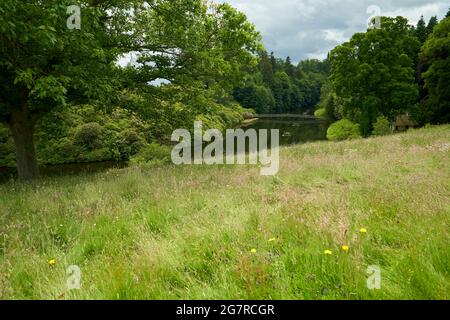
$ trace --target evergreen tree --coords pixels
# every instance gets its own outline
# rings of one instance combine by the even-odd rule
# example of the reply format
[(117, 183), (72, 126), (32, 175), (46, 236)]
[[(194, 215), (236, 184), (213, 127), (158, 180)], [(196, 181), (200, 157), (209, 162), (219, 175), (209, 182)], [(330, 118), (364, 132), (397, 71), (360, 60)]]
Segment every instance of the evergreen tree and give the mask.
[(274, 86), (273, 90), (276, 106), (276, 111), (281, 113), (290, 112), (292, 104), (292, 84), (290, 79), (288, 75), (284, 72), (279, 71), (275, 75)]
[(436, 16), (432, 16), (434, 17), (431, 17), (427, 26), (427, 37), (431, 35), (436, 25), (438, 24), (438, 20)]
[(448, 18), (450, 17), (450, 7), (449, 10), (446, 15), (445, 17)]
[(424, 122), (439, 123), (446, 123), (450, 122), (450, 31), (450, 18), (446, 18), (437, 25), (433, 33), (422, 47), (420, 55), (420, 62), (425, 72), (421, 73), (425, 83), (425, 88), (427, 92), (427, 96), (422, 101), (422, 114), (424, 118)]
[(289, 76), (289, 77), (293, 78), (295, 74), (295, 68), (292, 63), (291, 60), (292, 59), (288, 56), (286, 59), (284, 66), (285, 71)]
[(427, 27), (423, 16), (423, 14), (417, 24), (415, 31), (416, 32), (416, 36), (422, 44), (426, 41), (428, 32)]
[(277, 64), (277, 59), (275, 57), (274, 52), (271, 52), (270, 56), (270, 60), (272, 67), (272, 69), (274, 74), (278, 71)]
[(271, 61), (266, 51), (260, 52), (259, 70), (262, 76), (262, 77), (264, 84), (268, 86), (268, 87), (272, 87), (273, 86), (274, 76), (274, 72), (273, 70)]

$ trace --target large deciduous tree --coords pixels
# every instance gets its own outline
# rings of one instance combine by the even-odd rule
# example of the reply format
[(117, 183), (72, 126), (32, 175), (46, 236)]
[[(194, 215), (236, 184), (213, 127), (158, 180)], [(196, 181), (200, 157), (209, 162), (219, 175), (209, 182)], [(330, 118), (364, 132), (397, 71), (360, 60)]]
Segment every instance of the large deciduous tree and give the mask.
[[(226, 4), (210, 5), (201, 0), (86, 0), (78, 1), (81, 11), (81, 29), (69, 30), (66, 23), (68, 18), (67, 9), (74, 2), (69, 0), (1, 0), (0, 8), (0, 121), (6, 123), (11, 129), (16, 148), (16, 162), (20, 179), (32, 179), (38, 176), (38, 168), (34, 151), (33, 134), (34, 126), (39, 117), (53, 109), (86, 98), (105, 99), (114, 96), (120, 86), (148, 89), (152, 80), (165, 79), (182, 88), (193, 87), (202, 89), (214, 86), (230, 88), (242, 77), (242, 67), (256, 62), (253, 53), (260, 49), (259, 35), (243, 14)], [(136, 52), (139, 57), (137, 64), (125, 70), (118, 68), (117, 63), (119, 57), (130, 52)], [(119, 75), (124, 75), (127, 79), (119, 79)]]
[(358, 33), (353, 36), (350, 41), (334, 49), (330, 55), (332, 66), (332, 77), (333, 85), (338, 97), (342, 99), (344, 106), (343, 111), (345, 116), (359, 123), (364, 135), (369, 135), (372, 131), (372, 125), (378, 116), (383, 115), (391, 119), (402, 113), (406, 112), (413, 108), (418, 96), (418, 90), (414, 75), (414, 60), (419, 49), (419, 41), (412, 35), (406, 19), (401, 17), (393, 18), (386, 18), (382, 17), (381, 29), (372, 29), (364, 33)]
[[(38, 1), (3, 0), (0, 5), (0, 120), (10, 127), (15, 144), (18, 173), (20, 179), (32, 179), (37, 177), (39, 173), (34, 148), (33, 135), (35, 123), (43, 115), (55, 108), (65, 106), (70, 99), (78, 99), (85, 97), (107, 96), (112, 91), (112, 80), (106, 80), (113, 70), (117, 53), (105, 48), (112, 47), (112, 35), (116, 31), (112, 21), (108, 19), (103, 1), (81, 1), (81, 29), (69, 29), (67, 21), (71, 12), (66, 11), (73, 1), (56, 0)], [(120, 4), (119, 0), (114, 2)]]

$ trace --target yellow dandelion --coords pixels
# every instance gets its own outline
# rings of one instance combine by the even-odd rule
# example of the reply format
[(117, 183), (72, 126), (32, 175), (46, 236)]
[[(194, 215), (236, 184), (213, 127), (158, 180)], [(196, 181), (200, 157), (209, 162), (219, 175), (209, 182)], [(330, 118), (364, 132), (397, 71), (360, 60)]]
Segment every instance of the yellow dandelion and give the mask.
[(257, 253), (257, 250), (253, 248), (252, 250), (251, 248), (251, 253), (253, 253), (253, 254)]
[(345, 245), (344, 244), (341, 248), (342, 250), (346, 252), (349, 251), (349, 246)]
[(52, 259), (48, 261), (48, 263), (51, 267), (52, 266), (56, 264), (56, 260), (54, 259)]
[(267, 241), (269, 242), (273, 242), (276, 241), (276, 238), (271, 238)]
[(360, 233), (367, 233), (367, 229), (365, 228), (361, 228), (360, 231)]
[(326, 255), (332, 255), (332, 251), (330, 250), (325, 250), (324, 253)]

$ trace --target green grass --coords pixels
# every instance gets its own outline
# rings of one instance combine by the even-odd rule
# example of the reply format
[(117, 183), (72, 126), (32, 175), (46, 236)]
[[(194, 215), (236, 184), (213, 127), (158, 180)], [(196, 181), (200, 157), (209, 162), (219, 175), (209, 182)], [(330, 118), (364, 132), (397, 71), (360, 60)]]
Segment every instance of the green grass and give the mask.
[[(278, 177), (261, 177), (256, 166), (167, 166), (119, 169), (97, 174), (46, 178), (30, 185), (11, 181), (0, 186), (0, 299), (450, 299), (450, 126), (441, 126), (385, 137), (337, 143), (321, 142), (285, 148), (281, 152), (281, 169)], [(81, 290), (66, 291), (66, 270), (69, 265), (78, 265), (82, 272)], [(382, 271), (381, 290), (368, 290), (366, 286), (366, 270), (369, 265), (379, 265)], [(341, 245), (349, 245), (349, 252), (341, 251)], [(326, 249), (332, 250), (333, 256), (323, 254)], [(49, 259), (56, 259), (56, 265), (49, 265)], [(362, 227), (368, 229), (366, 234), (359, 232)]]

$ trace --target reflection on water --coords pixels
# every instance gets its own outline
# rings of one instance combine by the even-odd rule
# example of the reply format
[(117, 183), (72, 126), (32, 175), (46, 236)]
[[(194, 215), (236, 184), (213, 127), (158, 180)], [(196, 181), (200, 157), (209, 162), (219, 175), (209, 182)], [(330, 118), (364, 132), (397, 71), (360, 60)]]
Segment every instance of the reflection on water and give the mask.
[(329, 125), (324, 121), (311, 119), (293, 118), (286, 118), (280, 117), (278, 118), (267, 118), (255, 120), (255, 121), (243, 126), (243, 129), (257, 129), (255, 130), (264, 129), (280, 129), (280, 145), (290, 145), (316, 141), (326, 140), (326, 131)]
[[(326, 122), (318, 120), (287, 117), (276, 117), (274, 118), (265, 118), (253, 121), (242, 126), (243, 130), (252, 129), (258, 130), (263, 129), (280, 129), (280, 145), (290, 145), (323, 140), (326, 140), (326, 132), (328, 125)], [(41, 172), (43, 176), (56, 176), (78, 174), (85, 174), (104, 171), (113, 168), (122, 168), (126, 166), (126, 163), (108, 162), (101, 162), (97, 163), (88, 163), (70, 164), (47, 166), (41, 168)], [(6, 181), (17, 176), (15, 168), (0, 168), (0, 182)], [(269, 131), (268, 138), (268, 147), (272, 146), (270, 140), (271, 135)], [(246, 143), (246, 151), (248, 151), (248, 143)]]

